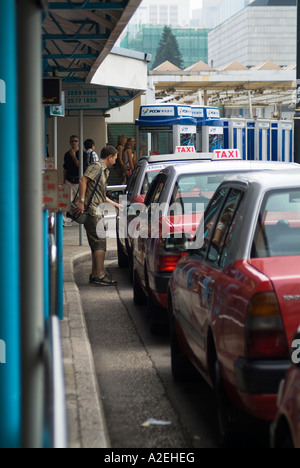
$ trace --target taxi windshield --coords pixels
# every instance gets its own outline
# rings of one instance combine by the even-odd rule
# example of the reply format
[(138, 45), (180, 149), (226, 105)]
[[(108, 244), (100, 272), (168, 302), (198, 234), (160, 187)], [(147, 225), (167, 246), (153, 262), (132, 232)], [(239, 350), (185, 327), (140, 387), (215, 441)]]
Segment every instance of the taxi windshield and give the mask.
[(293, 256), (300, 256), (300, 190), (287, 190), (285, 191), (274, 191), (266, 195), (258, 221), (255, 237), (252, 250), (252, 257), (255, 258)]
[(172, 198), (171, 205), (173, 205), (176, 212), (176, 204), (178, 204), (179, 208), (178, 212), (182, 212), (184, 214), (197, 214), (199, 211), (199, 204), (204, 204), (204, 208), (206, 209), (210, 201), (220, 184), (235, 174), (235, 172), (225, 172), (227, 173), (215, 174), (200, 174), (186, 175), (179, 177), (176, 183)]

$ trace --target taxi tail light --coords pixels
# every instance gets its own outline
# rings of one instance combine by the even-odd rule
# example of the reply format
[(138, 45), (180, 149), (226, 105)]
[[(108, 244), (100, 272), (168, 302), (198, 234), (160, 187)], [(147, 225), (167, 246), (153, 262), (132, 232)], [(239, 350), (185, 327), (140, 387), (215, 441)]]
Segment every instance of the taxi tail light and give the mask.
[(248, 307), (248, 311), (246, 329), (246, 355), (248, 359), (284, 359), (289, 357), (289, 349), (278, 302), (275, 293), (262, 293), (254, 296), (251, 301)]
[(173, 272), (177, 264), (182, 257), (186, 255), (187, 254), (182, 253), (180, 254), (179, 254), (160, 255), (159, 260), (158, 267), (158, 271), (161, 272)]

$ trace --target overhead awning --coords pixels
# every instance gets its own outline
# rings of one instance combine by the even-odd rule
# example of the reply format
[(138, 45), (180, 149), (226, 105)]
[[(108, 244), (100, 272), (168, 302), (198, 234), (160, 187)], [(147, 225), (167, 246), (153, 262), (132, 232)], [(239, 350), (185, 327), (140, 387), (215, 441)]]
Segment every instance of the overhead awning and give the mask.
[[(112, 1), (86, 0), (82, 1), (76, 0), (49, 0), (47, 11), (44, 15), (42, 26), (43, 50), (43, 77), (52, 76), (54, 70), (65, 83), (80, 83), (90, 84), (99, 68), (110, 53), (116, 42), (139, 6), (142, 0), (126, 0)], [(117, 107), (134, 98), (140, 91), (136, 90), (135, 83), (132, 83), (132, 89), (128, 89), (128, 100), (124, 99), (125, 93), (120, 94), (122, 99), (110, 99), (110, 105)], [(111, 86), (109, 92), (114, 97), (118, 95), (118, 87)], [(99, 79), (95, 81), (100, 84)]]

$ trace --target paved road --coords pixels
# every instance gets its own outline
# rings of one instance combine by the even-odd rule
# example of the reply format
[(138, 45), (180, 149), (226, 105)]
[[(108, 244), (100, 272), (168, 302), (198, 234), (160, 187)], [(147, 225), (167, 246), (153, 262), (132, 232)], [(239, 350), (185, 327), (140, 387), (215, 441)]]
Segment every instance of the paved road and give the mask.
[[(189, 385), (179, 385), (174, 383), (170, 371), (170, 358), (169, 341), (167, 337), (155, 337), (149, 332), (146, 314), (146, 309), (134, 306), (132, 298), (132, 287), (129, 281), (127, 270), (119, 270), (115, 263), (110, 264), (109, 271), (119, 282), (118, 288), (99, 288), (87, 284), (90, 271), (90, 263), (77, 266), (76, 279), (81, 293), (94, 360), (109, 433), (111, 440), (112, 448), (218, 448), (218, 428), (215, 407), (215, 399), (210, 389), (205, 383)], [(150, 418), (171, 423), (171, 425), (142, 427)]]

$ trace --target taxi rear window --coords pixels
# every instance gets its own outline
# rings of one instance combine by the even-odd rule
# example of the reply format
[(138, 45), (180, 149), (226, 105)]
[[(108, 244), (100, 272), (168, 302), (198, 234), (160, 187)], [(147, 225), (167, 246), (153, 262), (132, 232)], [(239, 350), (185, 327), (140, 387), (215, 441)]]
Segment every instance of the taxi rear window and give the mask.
[(286, 190), (273, 192), (266, 195), (259, 217), (256, 229), (256, 233), (252, 250), (252, 258), (276, 257), (291, 256), (300, 256), (300, 190)]
[(150, 166), (146, 173), (142, 189), (142, 194), (145, 195), (146, 195), (152, 182), (157, 175), (163, 170), (167, 167), (167, 165), (159, 164), (161, 165), (156, 165)]
[(199, 203), (203, 203), (205, 209), (206, 209), (211, 199), (221, 183), (228, 179), (236, 173), (234, 172), (228, 172), (220, 174), (200, 174), (186, 175), (179, 177), (176, 183), (172, 198), (171, 205), (176, 206), (178, 204), (184, 208), (183, 214), (196, 214), (199, 210)]

